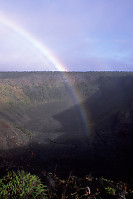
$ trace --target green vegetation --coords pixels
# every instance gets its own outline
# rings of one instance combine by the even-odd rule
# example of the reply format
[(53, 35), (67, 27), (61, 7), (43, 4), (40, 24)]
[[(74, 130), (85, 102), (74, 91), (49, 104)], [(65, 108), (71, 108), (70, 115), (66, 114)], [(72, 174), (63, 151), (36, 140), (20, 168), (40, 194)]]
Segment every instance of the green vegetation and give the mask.
[(95, 178), (90, 175), (86, 176), (83, 178), (79, 178), (70, 174), (71, 175), (67, 178), (69, 179), (61, 179), (55, 175), (53, 178), (55, 181), (55, 183), (54, 192), (53, 189), (49, 191), (49, 198), (52, 199), (77, 199), (118, 199), (122, 198), (124, 199), (128, 198), (132, 198), (131, 193), (132, 195), (132, 189), (126, 184), (122, 182), (116, 182), (107, 179), (105, 180), (102, 178)]
[(66, 97), (71, 96), (70, 90), (76, 90), (76, 93), (80, 93), (80, 97), (84, 100), (88, 97), (92, 96), (99, 88), (103, 79), (110, 78), (122, 77), (126, 78), (127, 76), (132, 77), (133, 73), (123, 72), (62, 72), (64, 73), (58, 72), (6, 72), (8, 73), (0, 72), (0, 103), (6, 104), (10, 107), (13, 105), (19, 105), (28, 106), (46, 103), (52, 102), (63, 101)]
[(111, 195), (115, 195), (116, 189), (111, 187), (105, 187), (105, 191), (106, 189), (107, 194)]
[(42, 196), (45, 196), (45, 199), (47, 195), (46, 193), (47, 191), (47, 187), (42, 184), (40, 179), (35, 175), (31, 175), (30, 173), (27, 173), (22, 170), (18, 170), (17, 172), (12, 171), (7, 173), (8, 174), (1, 179), (0, 180), (0, 198), (7, 199), (7, 198), (12, 199), (25, 198), (29, 199), (27, 198), (42, 198)]
[(113, 183), (113, 181), (102, 177), (101, 176), (101, 180), (109, 183)]
[(35, 136), (33, 132), (31, 132), (25, 128), (20, 126), (16, 126), (17, 129), (21, 130), (21, 132), (22, 132), (27, 136)]
[(55, 174), (50, 173), (50, 179), (48, 173), (46, 177), (47, 179), (48, 186), (42, 184), (41, 180), (35, 175), (33, 175), (22, 170), (18, 170), (17, 172), (11, 171), (6, 174), (1, 180), (0, 178), (0, 198), (3, 199), (59, 199), (114, 199), (125, 198), (123, 199), (129, 198), (131, 199), (133, 195), (133, 187), (130, 186), (126, 183), (121, 182), (117, 182), (103, 178), (95, 178), (90, 175), (88, 175), (82, 178), (81, 177), (73, 176), (71, 172), (69, 176), (67, 179), (62, 179), (60, 178)]
[(44, 198), (53, 199), (108, 199), (106, 198), (111, 199), (124, 198), (129, 197), (129, 196), (132, 192), (131, 187), (128, 187), (128, 185), (122, 182), (114, 182), (114, 181), (102, 178), (95, 178), (90, 175), (86, 176), (83, 178), (79, 178), (70, 174), (68, 178), (66, 179), (61, 179), (55, 174), (51, 176), (52, 181), (54, 182), (53, 186), (48, 187), (42, 184), (40, 179), (35, 175), (18, 170), (17, 172), (12, 171), (7, 173), (1, 180), (0, 178), (0, 198), (5, 199), (9, 198), (10, 199), (18, 199), (22, 198), (29, 199), (40, 199)]

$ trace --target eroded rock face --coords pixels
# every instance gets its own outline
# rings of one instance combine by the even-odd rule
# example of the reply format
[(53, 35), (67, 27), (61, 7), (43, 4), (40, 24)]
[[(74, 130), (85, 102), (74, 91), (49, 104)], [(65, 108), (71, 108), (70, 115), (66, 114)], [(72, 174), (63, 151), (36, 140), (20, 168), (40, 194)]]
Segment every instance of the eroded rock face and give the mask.
[[(15, 147), (18, 151), (19, 147), (24, 147), (22, 146), (27, 145), (30, 139), (29, 136), (25, 135), (24, 132), (23, 132), (19, 129), (15, 127), (11, 124), (6, 121), (2, 120), (0, 122), (0, 151), (1, 151), (0, 153), (0, 157), (2, 157), (8, 154), (11, 154), (10, 150), (15, 149)], [(13, 155), (15, 155), (14, 153)]]
[(128, 136), (132, 136), (133, 138), (133, 132), (132, 134), (133, 130), (133, 105), (129, 107), (131, 108), (129, 109), (120, 111), (117, 115), (117, 119), (116, 123), (115, 132), (118, 134), (125, 136), (127, 135)]
[(104, 81), (99, 91), (94, 95), (87, 101), (88, 109), (91, 113), (91, 119), (95, 124), (94, 128), (93, 149), (94, 164), (97, 170), (103, 169), (102, 174), (106, 169), (106, 173), (111, 173), (111, 175), (117, 175), (126, 177), (129, 176), (129, 177), (133, 175), (132, 169), (133, 163), (132, 157), (133, 145), (133, 107), (132, 103), (133, 99), (133, 88), (132, 86), (133, 82), (133, 78), (126, 78), (111, 78)]

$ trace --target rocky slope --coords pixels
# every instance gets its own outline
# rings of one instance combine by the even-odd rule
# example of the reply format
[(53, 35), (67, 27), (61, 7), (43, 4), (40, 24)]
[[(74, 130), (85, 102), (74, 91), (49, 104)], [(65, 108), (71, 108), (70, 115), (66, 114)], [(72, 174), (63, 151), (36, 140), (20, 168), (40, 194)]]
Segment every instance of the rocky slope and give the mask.
[[(19, 127), (16, 127), (12, 125), (6, 121), (2, 120), (0, 120), (0, 158), (3, 157), (8, 158), (15, 157), (13, 156), (18, 155), (19, 151), (20, 148), (26, 146), (30, 141), (30, 133), (25, 131), (25, 132), (19, 129)], [(12, 148), (15, 152), (14, 154), (12, 150)]]

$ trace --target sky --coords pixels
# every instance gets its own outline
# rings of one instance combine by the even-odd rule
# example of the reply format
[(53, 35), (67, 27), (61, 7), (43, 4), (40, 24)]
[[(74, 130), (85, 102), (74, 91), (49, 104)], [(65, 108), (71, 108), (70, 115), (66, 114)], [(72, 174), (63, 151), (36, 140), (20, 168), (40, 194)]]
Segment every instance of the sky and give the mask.
[(79, 71), (133, 71), (133, 0), (52, 0), (0, 0), (0, 71), (47, 71), (56, 70)]

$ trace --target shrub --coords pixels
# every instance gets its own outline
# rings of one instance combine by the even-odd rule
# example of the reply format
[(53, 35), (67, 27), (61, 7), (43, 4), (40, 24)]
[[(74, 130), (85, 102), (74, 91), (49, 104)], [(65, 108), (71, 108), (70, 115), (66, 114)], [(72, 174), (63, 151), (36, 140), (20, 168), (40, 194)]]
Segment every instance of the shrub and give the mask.
[(17, 172), (12, 171), (7, 173), (8, 174), (1, 179), (0, 180), (0, 198), (7, 199), (7, 198), (12, 199), (25, 198), (27, 199), (32, 198), (36, 199), (43, 198), (47, 198), (47, 193), (46, 195), (47, 189), (47, 188), (45, 185), (41, 184), (41, 180), (35, 175), (31, 175), (30, 173), (26, 173), (26, 172), (22, 170), (18, 170)]

